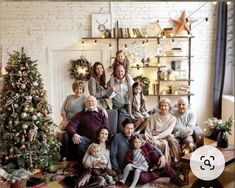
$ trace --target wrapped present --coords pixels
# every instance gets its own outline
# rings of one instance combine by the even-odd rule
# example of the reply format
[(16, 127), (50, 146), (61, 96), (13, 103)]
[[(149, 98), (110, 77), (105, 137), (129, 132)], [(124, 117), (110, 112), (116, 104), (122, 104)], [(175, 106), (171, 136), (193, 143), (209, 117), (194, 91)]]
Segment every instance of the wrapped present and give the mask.
[(26, 188), (27, 186), (27, 179), (22, 179), (24, 180), (18, 180), (13, 183), (12, 182), (12, 187), (10, 188)]
[(0, 188), (10, 188), (11, 187), (11, 183), (8, 181), (4, 181), (0, 180)]
[(4, 169), (0, 168), (0, 179), (6, 180), (7, 179), (9, 175)]

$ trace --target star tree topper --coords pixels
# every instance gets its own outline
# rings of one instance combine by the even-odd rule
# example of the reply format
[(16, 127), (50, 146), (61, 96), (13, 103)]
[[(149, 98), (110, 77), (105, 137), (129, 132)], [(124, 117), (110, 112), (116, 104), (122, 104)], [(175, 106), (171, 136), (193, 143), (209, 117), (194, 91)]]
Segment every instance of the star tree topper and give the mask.
[(187, 33), (191, 33), (190, 30), (190, 25), (198, 20), (186, 20), (187, 17), (186, 16), (185, 10), (184, 10), (181, 15), (179, 19), (178, 20), (172, 19), (171, 19), (177, 26), (175, 33), (175, 35), (179, 34), (183, 31), (185, 31), (183, 30), (187, 31)]

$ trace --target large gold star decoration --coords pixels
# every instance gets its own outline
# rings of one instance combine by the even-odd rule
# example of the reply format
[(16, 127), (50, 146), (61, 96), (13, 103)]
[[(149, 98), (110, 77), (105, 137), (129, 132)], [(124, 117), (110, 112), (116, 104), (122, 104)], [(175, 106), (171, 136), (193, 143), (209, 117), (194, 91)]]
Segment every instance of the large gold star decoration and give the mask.
[(179, 19), (178, 20), (172, 19), (171, 19), (177, 26), (175, 33), (175, 35), (180, 34), (183, 30), (188, 31), (186, 32), (190, 34), (191, 33), (190, 30), (190, 25), (198, 20), (188, 20), (188, 18), (186, 16), (185, 10), (184, 10), (181, 15)]

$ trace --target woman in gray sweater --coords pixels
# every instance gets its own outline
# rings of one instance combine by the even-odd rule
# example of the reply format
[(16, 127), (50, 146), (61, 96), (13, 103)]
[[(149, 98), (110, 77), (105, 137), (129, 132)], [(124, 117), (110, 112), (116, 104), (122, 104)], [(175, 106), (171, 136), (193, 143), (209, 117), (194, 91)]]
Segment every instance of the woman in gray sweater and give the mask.
[(91, 77), (88, 83), (88, 87), (90, 94), (91, 95), (95, 96), (97, 100), (99, 105), (106, 109), (110, 108), (109, 107), (107, 102), (105, 98), (108, 98), (113, 91), (114, 91), (114, 87), (106, 88), (106, 77), (103, 64), (99, 62), (96, 62), (92, 67), (91, 73)]

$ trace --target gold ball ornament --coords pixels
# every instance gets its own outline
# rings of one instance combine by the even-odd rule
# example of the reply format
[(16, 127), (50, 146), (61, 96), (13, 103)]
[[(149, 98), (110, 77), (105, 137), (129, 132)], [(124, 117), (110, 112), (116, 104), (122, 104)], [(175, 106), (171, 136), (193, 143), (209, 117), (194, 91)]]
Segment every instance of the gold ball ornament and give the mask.
[(34, 82), (33, 83), (34, 86), (38, 86), (40, 84), (36, 81)]
[(35, 115), (33, 115), (32, 118), (32, 120), (35, 120), (33, 121), (37, 120), (37, 116)]
[(42, 114), (39, 112), (37, 114), (38, 117), (41, 117)]
[(21, 87), (22, 89), (26, 89), (26, 85), (24, 84), (22, 84)]
[(30, 113), (34, 112), (34, 108), (32, 107), (30, 107), (29, 110), (29, 112), (32, 112)]
[(14, 107), (17, 108), (20, 106), (18, 104), (14, 104)]
[(28, 112), (29, 110), (29, 108), (28, 107), (24, 107), (23, 110), (23, 112)]
[(23, 124), (22, 127), (22, 129), (26, 130), (27, 128), (28, 130), (28, 125), (27, 124)]
[(24, 113), (21, 113), (20, 117), (23, 119), (27, 117), (27, 113), (23, 112)]

